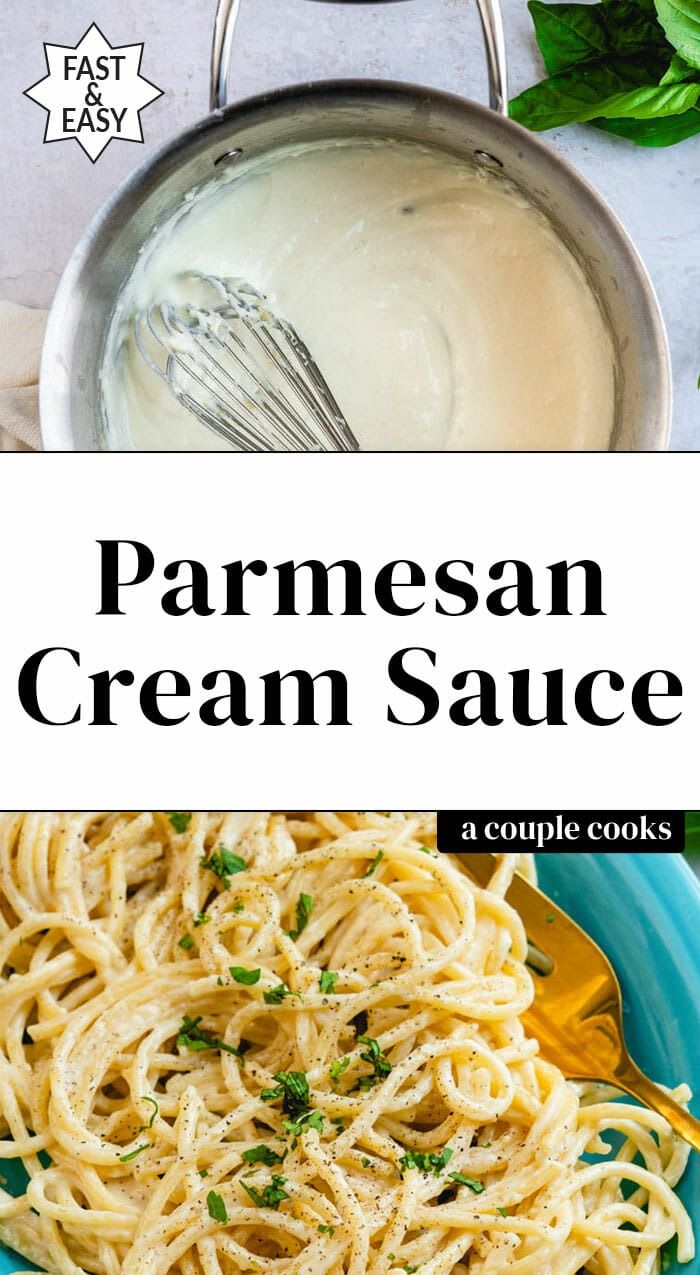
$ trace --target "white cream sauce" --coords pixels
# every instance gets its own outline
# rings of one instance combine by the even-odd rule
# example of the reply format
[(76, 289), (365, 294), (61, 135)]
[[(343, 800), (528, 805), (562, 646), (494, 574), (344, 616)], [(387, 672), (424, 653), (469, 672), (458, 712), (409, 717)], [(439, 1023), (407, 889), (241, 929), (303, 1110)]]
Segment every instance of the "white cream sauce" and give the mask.
[(109, 334), (103, 370), (103, 397), (111, 445), (144, 449), (200, 449), (226, 446), (173, 400), (167, 387), (143, 362), (130, 335), (130, 317), (136, 309), (175, 294), (177, 275), (186, 270), (244, 278), (267, 295), (273, 308), (290, 320), (312, 351), (363, 449), (595, 449), (608, 447), (614, 419), (614, 355), (607, 327), (582, 270), (543, 215), (503, 178), (469, 166), (446, 153), (406, 142), (344, 142), (312, 144), (236, 164), (192, 197), (149, 240), (125, 288)]

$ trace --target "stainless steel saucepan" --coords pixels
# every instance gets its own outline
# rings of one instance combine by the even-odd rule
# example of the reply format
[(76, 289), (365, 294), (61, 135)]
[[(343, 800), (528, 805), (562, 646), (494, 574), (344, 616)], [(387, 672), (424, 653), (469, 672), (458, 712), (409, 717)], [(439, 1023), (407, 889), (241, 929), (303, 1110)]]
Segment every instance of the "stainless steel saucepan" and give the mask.
[(99, 373), (107, 329), (119, 295), (151, 230), (178, 209), (187, 193), (214, 175), (218, 164), (267, 152), (282, 145), (342, 137), (395, 137), (444, 148), (468, 161), (498, 167), (544, 212), (581, 263), (610, 326), (616, 348), (618, 375), (613, 450), (649, 450), (665, 448), (670, 426), (671, 396), (670, 360), (664, 326), (650, 280), (630, 240), (610, 209), (584, 179), (547, 145), (507, 118), (507, 84), (505, 50), (498, 0), (477, 0), (484, 32), (490, 85), (490, 109), (457, 96), (413, 84), (367, 80), (336, 80), (305, 83), (227, 105), (232, 48), (240, 5), (254, 0), (219, 0), (213, 41), (211, 114), (157, 151), (119, 189), (93, 221), (75, 251), (60, 283), (49, 319), (42, 362), (40, 403), (43, 441), (47, 449), (88, 450), (113, 448), (102, 412)]

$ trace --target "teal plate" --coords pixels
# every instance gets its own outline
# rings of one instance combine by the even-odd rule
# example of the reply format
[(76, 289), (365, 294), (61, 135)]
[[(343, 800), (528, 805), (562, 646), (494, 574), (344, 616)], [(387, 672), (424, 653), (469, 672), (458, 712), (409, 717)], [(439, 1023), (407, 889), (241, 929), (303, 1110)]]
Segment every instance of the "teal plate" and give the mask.
[[(653, 1079), (672, 1085), (686, 1080), (697, 1095), (692, 1104), (693, 1112), (700, 1117), (700, 1051), (698, 1047), (698, 989), (700, 985), (700, 886), (688, 866), (675, 854), (623, 854), (591, 855), (579, 853), (537, 856), (541, 887), (585, 928), (609, 955), (622, 984), (628, 1045), (637, 1062)], [(700, 1155), (692, 1154), (679, 1193), (694, 1222), (697, 1238), (700, 1242)], [(31, 1266), (0, 1246), (0, 1275), (12, 1275)], [(700, 1255), (691, 1264), (669, 1264), (664, 1275), (700, 1275)], [(22, 1178), (10, 1165), (11, 1189), (21, 1190)]]

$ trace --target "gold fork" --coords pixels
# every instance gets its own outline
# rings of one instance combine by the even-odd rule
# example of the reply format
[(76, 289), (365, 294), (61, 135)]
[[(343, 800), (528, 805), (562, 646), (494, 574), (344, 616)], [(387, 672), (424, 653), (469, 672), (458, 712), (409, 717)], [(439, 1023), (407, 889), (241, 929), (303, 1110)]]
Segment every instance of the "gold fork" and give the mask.
[[(624, 1039), (620, 986), (611, 964), (597, 944), (562, 910), (541, 891), (516, 874), (506, 894), (508, 902), (520, 913), (530, 945), (529, 965), (534, 974), (535, 1000), (523, 1019), (528, 1030), (539, 1040), (542, 1056), (571, 1080), (599, 1081), (616, 1086), (664, 1117), (678, 1134), (700, 1152), (700, 1122), (642, 1072), (629, 1055)], [(451, 854), (450, 858), (482, 887), (487, 887), (496, 867), (495, 856), (487, 852)]]

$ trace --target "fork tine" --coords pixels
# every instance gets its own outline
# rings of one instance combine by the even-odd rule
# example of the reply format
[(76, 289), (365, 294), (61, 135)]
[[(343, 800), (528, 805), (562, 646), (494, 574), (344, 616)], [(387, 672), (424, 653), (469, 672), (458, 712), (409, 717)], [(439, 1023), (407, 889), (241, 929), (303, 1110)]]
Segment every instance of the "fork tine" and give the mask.
[[(529, 939), (542, 951), (553, 958), (556, 964), (556, 953), (566, 935), (566, 942), (578, 941), (594, 947), (601, 960), (612, 970), (607, 958), (599, 947), (571, 917), (537, 887), (516, 874), (508, 889), (506, 896), (523, 920)], [(494, 875), (498, 861), (495, 855), (489, 852), (460, 852), (449, 855), (460, 868), (468, 873), (482, 888), (486, 888)]]
[[(540, 890), (516, 873), (505, 896), (521, 917), (529, 939), (553, 960), (549, 974), (534, 977), (535, 1000), (523, 1016), (526, 1027), (539, 1042), (541, 1055), (557, 1066), (569, 1079), (603, 1081), (621, 1089), (662, 1115), (691, 1146), (700, 1151), (700, 1123), (661, 1087), (650, 1080), (632, 1060), (626, 1047), (622, 1022), (622, 994), (616, 974), (606, 954), (576, 922)], [(489, 886), (498, 860), (489, 852), (459, 852), (448, 856), (483, 888)]]

